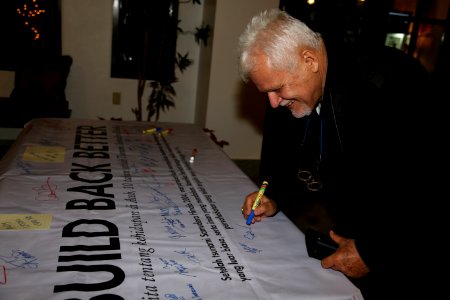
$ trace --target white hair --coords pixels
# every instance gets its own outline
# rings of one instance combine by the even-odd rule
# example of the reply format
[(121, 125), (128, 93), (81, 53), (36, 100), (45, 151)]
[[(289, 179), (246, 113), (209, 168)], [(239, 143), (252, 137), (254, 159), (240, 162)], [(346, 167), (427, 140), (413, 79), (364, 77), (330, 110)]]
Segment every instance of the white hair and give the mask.
[(262, 12), (252, 18), (239, 38), (239, 45), (238, 49), (239, 57), (238, 67), (240, 75), (244, 81), (248, 81), (248, 75), (255, 66), (254, 55), (256, 51), (260, 52), (266, 56), (271, 67), (280, 70), (291, 70), (298, 66), (298, 60), (296, 54), (299, 49), (309, 48), (320, 51), (322, 38), (320, 34), (311, 30), (306, 24), (284, 12), (278, 9), (270, 9)]

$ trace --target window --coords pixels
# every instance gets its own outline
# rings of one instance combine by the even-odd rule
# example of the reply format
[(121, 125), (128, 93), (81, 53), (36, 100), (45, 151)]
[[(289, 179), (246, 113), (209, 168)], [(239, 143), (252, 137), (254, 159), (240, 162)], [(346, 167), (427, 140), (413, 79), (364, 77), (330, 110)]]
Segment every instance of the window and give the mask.
[(342, 45), (362, 41), (368, 41), (376, 45), (383, 43), (388, 46), (397, 48), (419, 60), (431, 74), (439, 64), (439, 60), (449, 56), (442, 47), (447, 29), (450, 7), (450, 0), (398, 0), (382, 1), (378, 0), (336, 1), (312, 1), (280, 0), (280, 7), (306, 23), (314, 30), (322, 32), (331, 54), (334, 46), (338, 48)]
[(448, 12), (450, 8), (450, 0), (434, 0), (430, 1), (406, 0), (395, 0), (393, 4), (393, 9), (396, 15), (409, 15), (405, 20), (408, 26), (401, 32), (392, 30), (387, 35), (392, 35), (401, 33), (403, 37), (400, 49), (407, 53), (412, 55), (419, 60), (429, 72), (433, 72), (436, 66), (439, 54), (444, 38), (448, 16)]
[(177, 37), (178, 11), (178, 0), (143, 0), (139, 1), (133, 0), (114, 0), (113, 5), (113, 27), (111, 77), (126, 78), (130, 78), (135, 79), (141, 77), (149, 80), (168, 81), (173, 80), (175, 76), (176, 41)]

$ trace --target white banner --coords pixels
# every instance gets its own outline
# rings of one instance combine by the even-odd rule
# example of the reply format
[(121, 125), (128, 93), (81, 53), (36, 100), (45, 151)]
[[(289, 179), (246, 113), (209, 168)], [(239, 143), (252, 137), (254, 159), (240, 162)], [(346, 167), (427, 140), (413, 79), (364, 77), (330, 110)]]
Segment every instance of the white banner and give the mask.
[(140, 299), (362, 299), (360, 292), (339, 272), (321, 269), (320, 261), (307, 257), (303, 234), (282, 214), (251, 226), (246, 225), (240, 211), (245, 196), (257, 188), (197, 126), (184, 124), (106, 121), (65, 119), (36, 119), (28, 125), (1, 164), (0, 183), (0, 299)]

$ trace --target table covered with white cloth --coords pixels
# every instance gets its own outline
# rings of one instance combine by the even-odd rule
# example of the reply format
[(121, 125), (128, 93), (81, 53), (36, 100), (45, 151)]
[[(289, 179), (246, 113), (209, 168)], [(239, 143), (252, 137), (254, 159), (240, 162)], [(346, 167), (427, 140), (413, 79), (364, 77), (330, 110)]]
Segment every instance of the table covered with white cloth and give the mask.
[(321, 268), (319, 260), (308, 257), (303, 233), (281, 213), (252, 225), (247, 225), (240, 211), (245, 196), (258, 188), (207, 135), (200, 127), (190, 124), (46, 118), (32, 120), (23, 130), (0, 164), (0, 300), (51, 299), (183, 299), (362, 299), (360, 291), (341, 273)]

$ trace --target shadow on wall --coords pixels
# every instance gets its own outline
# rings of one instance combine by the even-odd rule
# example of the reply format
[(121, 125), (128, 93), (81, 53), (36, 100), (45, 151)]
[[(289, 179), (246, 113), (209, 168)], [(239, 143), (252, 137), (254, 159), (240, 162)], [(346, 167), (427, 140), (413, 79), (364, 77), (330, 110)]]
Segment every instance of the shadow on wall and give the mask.
[(258, 91), (254, 84), (250, 82), (248, 83), (240, 82), (240, 86), (239, 91), (236, 98), (236, 106), (239, 118), (248, 120), (258, 133), (263, 134), (263, 127), (266, 105), (268, 100), (267, 95)]

